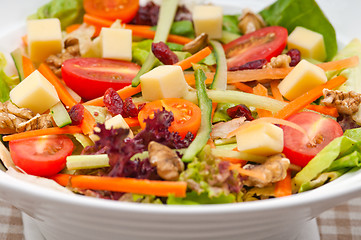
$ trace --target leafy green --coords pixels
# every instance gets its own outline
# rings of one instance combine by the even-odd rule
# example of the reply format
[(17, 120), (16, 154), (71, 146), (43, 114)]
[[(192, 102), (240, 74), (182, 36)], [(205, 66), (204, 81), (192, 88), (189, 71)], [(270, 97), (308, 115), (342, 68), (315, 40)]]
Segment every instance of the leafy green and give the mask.
[(188, 192), (185, 198), (180, 198), (174, 197), (174, 195), (169, 196), (167, 200), (167, 204), (176, 205), (189, 205), (210, 204), (217, 204), (232, 203), (236, 201), (236, 199), (235, 195), (231, 194), (227, 195), (221, 194), (222, 195), (216, 197), (210, 198), (207, 193), (203, 193), (199, 194), (194, 191)]
[(236, 15), (223, 15), (223, 25), (222, 27), (225, 31), (240, 35), (241, 33), (238, 27), (238, 16)]
[(315, 0), (278, 0), (271, 5), (260, 12), (260, 14), (269, 25), (276, 25), (286, 27), (289, 33), (293, 31), (295, 27), (300, 26), (319, 33), (323, 35), (327, 54), (327, 60), (331, 60), (337, 52), (337, 46), (336, 35), (335, 31), (333, 27), (322, 11), (317, 4)]
[(64, 29), (68, 26), (74, 24), (82, 22), (84, 13), (83, 4), (83, 0), (53, 0), (48, 3), (40, 7), (37, 12), (27, 18), (32, 19), (36, 19), (57, 18), (60, 20), (62, 29)]
[(218, 102), (217, 107), (213, 116), (213, 123), (221, 122), (225, 122), (231, 120), (231, 118), (227, 113), (227, 109), (231, 107), (235, 106), (235, 104), (227, 103), (219, 103)]
[(4, 102), (8, 100), (9, 100), (10, 88), (8, 84), (13, 82), (13, 79), (6, 75), (5, 71), (4, 73), (4, 68), (6, 67), (7, 63), (6, 59), (4, 55), (5, 54), (0, 53), (0, 102)]
[(347, 169), (341, 169), (337, 171), (327, 172), (321, 174), (315, 179), (305, 183), (301, 185), (299, 192), (302, 192), (314, 189), (323, 185), (328, 182), (332, 181), (341, 176), (346, 172), (349, 170)]

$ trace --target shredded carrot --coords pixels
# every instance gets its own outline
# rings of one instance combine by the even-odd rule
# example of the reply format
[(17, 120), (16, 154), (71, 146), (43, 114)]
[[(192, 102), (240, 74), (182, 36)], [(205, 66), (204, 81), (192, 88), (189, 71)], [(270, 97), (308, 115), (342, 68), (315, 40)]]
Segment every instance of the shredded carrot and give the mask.
[(142, 179), (129, 178), (117, 177), (93, 176), (89, 175), (79, 175), (57, 174), (51, 178), (59, 184), (63, 186), (70, 186), (74, 188), (86, 189), (99, 190), (109, 191), (124, 192), (161, 196), (166, 197), (171, 194), (177, 197), (185, 197), (186, 195), (187, 183), (179, 181), (165, 181)]
[(137, 117), (132, 117), (134, 118), (124, 118), (125, 122), (127, 123), (129, 127), (133, 127), (140, 126), (139, 121)]
[(58, 78), (52, 71), (45, 63), (41, 63), (38, 69), (41, 74), (54, 86), (57, 92), (60, 99), (66, 106), (71, 107), (78, 103), (75, 100), (66, 89), (65, 87)]
[(291, 175), (291, 171), (287, 171), (287, 173), (286, 177), (282, 180), (275, 183), (275, 197), (281, 197), (288, 196), (292, 195), (292, 184)]
[(71, 24), (73, 25), (69, 25), (65, 30), (67, 34), (68, 32), (68, 34), (78, 29), (81, 25), (82, 24)]
[(21, 37), (24, 46), (28, 46), (28, 39), (27, 35), (23, 35), (22, 38)]
[(212, 102), (212, 107), (211, 118), (213, 121), (213, 117), (216, 109), (218, 105), (218, 103), (214, 102)]
[(284, 119), (295, 113), (296, 113), (304, 108), (317, 99), (323, 95), (323, 89), (327, 88), (328, 89), (333, 89), (339, 86), (344, 83), (347, 79), (341, 75), (330, 80), (324, 84), (318, 86), (305, 93), (299, 97), (290, 102), (284, 107), (280, 110), (274, 114), (274, 117)]
[(233, 83), (233, 85), (238, 89), (244, 92), (249, 93), (253, 93), (253, 91), (252, 87), (251, 87), (246, 84), (239, 82)]
[[(124, 24), (125, 29), (129, 29), (132, 30), (132, 34), (136, 36), (151, 39), (153, 39), (155, 35), (155, 31), (151, 30), (151, 26), (134, 25), (128, 24)], [(112, 21), (95, 16), (89, 14), (85, 14), (83, 18), (83, 21), (88, 24), (91, 25), (95, 26), (97, 29), (97, 33), (99, 33), (102, 26), (103, 27), (110, 27), (113, 23)], [(169, 34), (167, 41), (175, 43), (178, 43), (183, 45), (193, 40), (189, 38), (176, 35)]]
[[(141, 85), (136, 86), (138, 87), (133, 87), (130, 85), (129, 85), (117, 91), (117, 92), (119, 95), (123, 100), (128, 97), (130, 97), (140, 92), (141, 92)], [(104, 106), (103, 97), (101, 97), (85, 102), (84, 105), (102, 106)]]
[(30, 74), (36, 70), (36, 69), (33, 63), (30, 59), (30, 58), (27, 57), (23, 55), (22, 58), (23, 69), (24, 75), (25, 78), (29, 76)]
[[(262, 85), (263, 84), (258, 83), (253, 89), (253, 93), (256, 95), (265, 96), (267, 97), (268, 96), (268, 92), (267, 88)], [(271, 112), (267, 110), (261, 109), (258, 108), (257, 111), (259, 117), (271, 117), (272, 115), (272, 113)]]
[(56, 127), (27, 131), (19, 133), (3, 136), (3, 141), (11, 141), (16, 140), (33, 137), (48, 135), (70, 134), (78, 133), (82, 133), (82, 131), (80, 127), (76, 126), (66, 126), (62, 128)]
[[(195, 84), (194, 71), (186, 71), (185, 73), (184, 71), (184, 76), (186, 81), (190, 86), (194, 86)], [(207, 78), (205, 81), (205, 84), (210, 84), (214, 81), (213, 80), (214, 73), (205, 73), (205, 74)]]
[(80, 125), (81, 128), (83, 133), (86, 135), (93, 133), (93, 130), (96, 124), (96, 122), (94, 118), (90, 112), (85, 108), (84, 107), (83, 119)]
[(335, 107), (331, 107), (320, 105), (311, 105), (311, 104), (305, 107), (306, 109), (315, 111), (325, 115), (328, 115), (337, 118), (339, 115), (338, 111)]
[(270, 82), (271, 91), (273, 96), (276, 100), (283, 101), (284, 101), (284, 99), (282, 95), (279, 90), (278, 86), (280, 82), (280, 80), (274, 80)]
[(208, 145), (213, 149), (217, 148), (216, 147), (213, 140), (210, 138), (209, 138), (207, 142)]
[(175, 64), (176, 65), (181, 66), (182, 69), (185, 70), (191, 67), (192, 67), (192, 63), (196, 63), (207, 57), (208, 55), (212, 53), (211, 49), (208, 47), (206, 47), (191, 56)]

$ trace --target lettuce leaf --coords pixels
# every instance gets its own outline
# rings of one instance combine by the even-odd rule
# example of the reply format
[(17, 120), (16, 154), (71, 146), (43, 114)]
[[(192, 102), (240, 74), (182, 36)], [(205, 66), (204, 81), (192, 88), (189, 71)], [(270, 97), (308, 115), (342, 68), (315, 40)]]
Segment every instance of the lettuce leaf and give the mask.
[(337, 43), (335, 30), (327, 18), (317, 4), (315, 0), (279, 0), (274, 3), (260, 12), (260, 14), (269, 25), (276, 25), (286, 27), (290, 34), (294, 29), (295, 27), (300, 26), (304, 27), (308, 29), (319, 33), (323, 35), (327, 54), (327, 60), (331, 60), (337, 52)]
[(6, 67), (7, 63), (6, 59), (4, 55), (5, 54), (0, 53), (0, 102), (4, 102), (8, 100), (9, 100), (10, 88), (8, 84), (11, 84), (13, 81), (14, 80), (5, 74), (4, 69)]
[(203, 193), (199, 194), (194, 191), (188, 192), (185, 198), (180, 198), (174, 197), (174, 195), (169, 196), (167, 200), (167, 204), (176, 205), (189, 205), (210, 204), (217, 204), (232, 203), (236, 201), (236, 199), (235, 195), (231, 194), (226, 195), (222, 194), (216, 197), (214, 197), (210, 198), (207, 193)]

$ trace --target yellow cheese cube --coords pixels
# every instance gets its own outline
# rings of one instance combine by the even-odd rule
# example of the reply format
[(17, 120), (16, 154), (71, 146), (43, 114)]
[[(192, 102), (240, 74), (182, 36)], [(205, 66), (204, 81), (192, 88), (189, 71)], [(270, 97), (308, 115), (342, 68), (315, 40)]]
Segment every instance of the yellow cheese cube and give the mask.
[(50, 19), (30, 20), (27, 21), (27, 28), (28, 46), (29, 55), (31, 60), (37, 63), (44, 61), (49, 55), (60, 53), (62, 50), (62, 36), (61, 27), (59, 19), (54, 18), (50, 18)]
[(60, 101), (56, 91), (53, 85), (37, 70), (36, 70), (21, 82), (14, 88), (10, 91), (10, 97), (11, 101), (19, 107), (23, 108), (27, 108), (31, 109), (34, 113), (43, 113), (51, 107)]
[(287, 99), (292, 100), (296, 98), (315, 87), (327, 82), (327, 78), (324, 70), (317, 66), (305, 60), (301, 60), (295, 67), (281, 82), (278, 87), (282, 95)]
[(198, 5), (193, 8), (193, 19), (195, 31), (197, 36), (203, 33), (209, 34), (208, 35), (209, 39), (218, 39), (222, 37), (223, 12), (222, 8), (218, 6), (208, 5)]
[(301, 53), (301, 58), (312, 58), (319, 61), (326, 61), (326, 52), (323, 35), (319, 33), (310, 30), (303, 27), (296, 27), (293, 31), (288, 38), (288, 49), (297, 48)]
[(187, 91), (188, 85), (185, 80), (183, 72), (180, 66), (168, 65), (162, 65), (144, 74), (140, 77), (142, 92), (143, 96), (146, 100), (151, 101), (157, 100), (165, 98), (181, 98), (185, 95)]
[(107, 129), (112, 129), (110, 128), (116, 129), (120, 128), (129, 129), (129, 137), (133, 137), (134, 136), (132, 131), (131, 131), (129, 126), (124, 119), (121, 114), (119, 114), (109, 119), (104, 122), (106, 130)]
[(130, 61), (132, 60), (132, 30), (127, 29), (113, 28), (102, 28), (100, 38), (102, 53), (102, 57), (104, 58), (121, 60)]
[(281, 128), (274, 125), (270, 123), (258, 123), (251, 126), (236, 134), (237, 145), (237, 149), (241, 152), (265, 156), (269, 156), (278, 153), (282, 152), (283, 148), (283, 131)]

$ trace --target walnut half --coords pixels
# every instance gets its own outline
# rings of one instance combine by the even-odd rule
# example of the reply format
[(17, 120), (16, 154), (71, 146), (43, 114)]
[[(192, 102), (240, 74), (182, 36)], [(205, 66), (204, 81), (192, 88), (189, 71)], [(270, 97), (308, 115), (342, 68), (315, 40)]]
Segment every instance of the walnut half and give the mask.
[(243, 34), (245, 34), (253, 32), (266, 26), (266, 24), (263, 19), (260, 15), (253, 12), (249, 9), (244, 9), (242, 14), (239, 19), (239, 22), (238, 27)]

